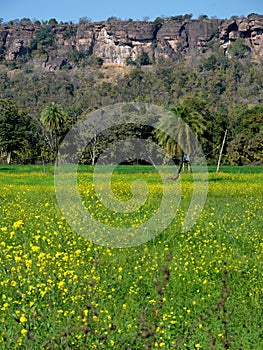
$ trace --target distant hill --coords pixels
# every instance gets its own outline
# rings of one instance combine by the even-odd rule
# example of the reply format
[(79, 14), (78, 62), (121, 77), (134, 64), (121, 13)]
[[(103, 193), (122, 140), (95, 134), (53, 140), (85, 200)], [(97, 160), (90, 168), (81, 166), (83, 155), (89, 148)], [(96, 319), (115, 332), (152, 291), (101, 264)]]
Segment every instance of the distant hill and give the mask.
[(227, 54), (232, 44), (238, 41), (241, 47), (240, 54), (249, 54), (256, 59), (263, 58), (263, 15), (252, 14), (245, 18), (237, 18), (228, 20), (212, 19), (205, 18), (197, 20), (193, 20), (182, 16), (172, 17), (168, 19), (157, 18), (154, 22), (144, 21), (122, 21), (115, 18), (111, 18), (104, 22), (87, 23), (79, 24), (56, 24), (55, 20), (47, 24), (18, 23), (14, 25), (1, 24), (0, 29), (0, 57), (2, 61), (9, 63), (21, 58), (28, 61), (32, 60), (33, 64), (37, 65), (41, 63), (45, 70), (53, 71), (61, 68), (66, 65), (74, 66), (81, 57), (92, 55), (98, 59), (101, 64), (114, 64), (118, 65), (133, 64), (136, 60), (140, 60), (144, 63), (157, 61), (161, 58), (176, 58), (177, 54), (188, 55), (206, 55), (217, 43)]

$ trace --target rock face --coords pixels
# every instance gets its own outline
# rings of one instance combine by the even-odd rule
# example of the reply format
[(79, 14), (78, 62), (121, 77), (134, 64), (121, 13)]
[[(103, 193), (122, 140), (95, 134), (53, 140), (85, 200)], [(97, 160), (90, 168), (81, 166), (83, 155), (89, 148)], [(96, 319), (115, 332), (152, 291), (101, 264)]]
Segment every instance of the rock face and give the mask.
[(226, 21), (224, 22), (220, 32), (220, 43), (222, 47), (226, 48), (234, 41), (238, 38), (244, 39), (244, 43), (249, 47), (252, 53), (260, 57), (263, 57), (263, 15), (251, 15), (247, 18), (243, 18), (235, 21)]
[(169, 57), (175, 53), (182, 53), (186, 54), (192, 52), (196, 50), (200, 51), (204, 47), (206, 47), (207, 43), (213, 38), (220, 29), (223, 21), (217, 20), (190, 20), (182, 22), (178, 21), (169, 21), (165, 22), (157, 34), (157, 40), (156, 57), (158, 58), (164, 56)]
[(186, 55), (202, 54), (213, 40), (217, 41), (226, 52), (229, 45), (239, 38), (242, 38), (252, 54), (258, 57), (263, 57), (263, 15), (251, 15), (246, 18), (241, 18), (234, 20), (205, 19), (201, 20), (165, 20), (160, 23), (140, 21), (113, 21), (89, 23), (77, 25), (37, 26), (32, 25), (26, 26), (14, 26), (0, 25), (0, 60), (13, 61), (26, 54), (31, 55), (35, 53), (45, 56), (43, 60), (43, 67), (47, 70), (51, 71), (61, 68), (67, 61), (67, 55), (75, 50), (82, 53), (91, 54), (102, 59), (104, 64), (115, 64), (120, 65), (125, 64), (127, 59), (135, 60), (143, 54), (147, 54), (150, 60), (157, 60), (161, 58), (174, 57), (178, 53)]

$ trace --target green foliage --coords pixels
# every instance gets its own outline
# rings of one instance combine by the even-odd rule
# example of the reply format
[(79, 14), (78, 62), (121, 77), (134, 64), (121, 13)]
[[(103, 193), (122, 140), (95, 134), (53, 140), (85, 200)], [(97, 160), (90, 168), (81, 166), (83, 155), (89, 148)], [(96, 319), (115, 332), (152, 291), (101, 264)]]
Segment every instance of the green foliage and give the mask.
[(106, 21), (109, 23), (113, 22), (122, 21), (120, 20), (122, 19), (115, 16), (111, 16), (109, 17), (108, 17)]
[(209, 71), (211, 70), (215, 70), (216, 66), (217, 68), (218, 62), (217, 58), (215, 54), (213, 54), (205, 60), (204, 64), (204, 68)]
[(46, 51), (47, 48), (52, 46), (54, 42), (55, 34), (51, 27), (49, 26), (47, 26), (36, 31), (35, 37), (31, 42), (30, 48), (32, 51), (37, 50), (41, 53), (47, 52)]
[[(197, 138), (201, 138), (204, 132), (204, 122), (202, 114), (195, 108), (193, 103), (188, 105), (186, 101), (180, 101), (178, 105), (170, 108), (174, 115), (166, 115), (159, 120), (157, 127), (159, 128), (154, 131), (155, 138), (160, 145), (173, 157), (179, 156), (179, 158), (181, 154), (188, 154), (190, 157), (196, 153), (194, 152), (198, 149), (197, 142)], [(165, 130), (169, 131), (169, 134), (163, 131), (161, 130)]]
[(103, 64), (103, 58), (99, 57), (96, 57), (94, 61), (97, 66), (101, 67)]
[(246, 45), (244, 39), (240, 38), (237, 39), (229, 45), (228, 50), (228, 54), (232, 57), (240, 58), (244, 58), (246, 56), (251, 53), (251, 52), (250, 48)]
[(190, 20), (192, 18), (193, 14), (191, 12), (190, 14), (180, 15), (173, 16), (169, 17), (169, 20), (175, 20), (179, 21)]
[(201, 14), (198, 16), (198, 20), (207, 20), (209, 17), (205, 14)]
[(74, 50), (68, 53), (68, 60), (74, 64), (78, 66), (80, 66), (84, 67), (87, 65), (91, 64), (91, 56), (89, 52), (81, 50), (77, 51), (78, 50)]
[(46, 139), (47, 143), (54, 155), (57, 155), (59, 144), (66, 121), (66, 116), (64, 112), (62, 107), (58, 104), (54, 102), (51, 103), (51, 104), (45, 107), (41, 114), (41, 116), (40, 120), (46, 130)]
[(19, 110), (15, 103), (10, 99), (5, 98), (0, 100), (0, 145), (1, 155), (5, 154), (8, 164), (11, 160), (12, 152), (22, 152), (21, 158), (30, 158), (29, 153), (32, 155), (33, 152), (29, 152), (30, 148), (32, 149), (37, 142), (39, 131), (37, 126), (31, 118), (24, 112)]
[(46, 126), (49, 131), (52, 132), (57, 132), (61, 129), (64, 124), (65, 120), (65, 115), (64, 115), (62, 107), (54, 102), (51, 103), (51, 104), (46, 107), (43, 111), (41, 115), (41, 119), (40, 119), (44, 126)]
[(165, 19), (161, 17), (157, 17), (156, 19), (155, 17), (154, 23), (156, 27), (156, 29), (160, 29), (162, 27), (164, 20)]
[[(66, 39), (72, 37), (74, 37), (76, 35), (77, 31), (77, 27), (75, 26), (67, 26), (65, 30), (63, 32), (63, 38)], [(75, 50), (74, 51), (75, 53)]]
[(136, 66), (136, 61), (131, 58), (133, 57), (127, 57), (126, 60), (126, 65)]
[(252, 164), (259, 165), (263, 163), (263, 135), (262, 131), (263, 119), (263, 106), (252, 106), (248, 109), (244, 109), (241, 105), (239, 110), (238, 108), (236, 112), (236, 117), (237, 125), (235, 129), (235, 136), (229, 145), (228, 152), (228, 156), (230, 164), (237, 165), (243, 165)]
[(51, 18), (50, 20), (49, 18), (48, 25), (52, 26), (56, 26), (58, 23), (56, 19), (55, 18)]
[(142, 66), (149, 65), (151, 63), (150, 60), (148, 53), (144, 52), (142, 52), (142, 53), (136, 60), (137, 63), (138, 61), (138, 64)]
[(38, 20), (37, 19), (34, 23), (35, 25), (40, 26), (41, 24), (42, 23)]
[(86, 24), (91, 22), (92, 21), (91, 18), (90, 18), (86, 16), (79, 18), (79, 24)]
[(20, 20), (20, 24), (24, 26), (31, 25), (32, 23), (32, 21), (28, 18), (23, 18)]
[(258, 133), (250, 137), (243, 133), (236, 135), (234, 140), (230, 144), (228, 150), (228, 156), (230, 164), (242, 166), (243, 165), (259, 165), (263, 164), (263, 133)]

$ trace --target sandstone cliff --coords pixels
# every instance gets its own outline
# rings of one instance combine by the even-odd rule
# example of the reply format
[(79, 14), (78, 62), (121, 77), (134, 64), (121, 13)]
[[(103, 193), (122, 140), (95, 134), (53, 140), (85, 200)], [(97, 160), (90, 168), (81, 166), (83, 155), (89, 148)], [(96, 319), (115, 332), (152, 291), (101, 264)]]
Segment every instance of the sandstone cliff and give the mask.
[[(203, 54), (213, 39), (227, 52), (228, 46), (240, 37), (255, 57), (263, 57), (263, 15), (251, 15), (247, 17), (234, 20), (205, 19), (199, 20), (165, 20), (160, 23), (139, 21), (112, 21), (89, 23), (77, 25), (57, 25), (52, 27), (31, 25), (23, 26), (14, 26), (0, 25), (0, 59), (8, 61), (13, 61), (20, 57), (32, 57), (34, 50), (43, 55), (43, 67), (47, 70), (56, 70), (67, 63), (69, 53), (75, 50), (89, 54), (102, 59), (104, 64), (125, 64), (127, 59), (135, 60), (145, 52), (151, 60), (157, 60), (163, 57), (172, 57), (179, 53), (184, 55)], [(43, 41), (46, 46), (41, 48)]]

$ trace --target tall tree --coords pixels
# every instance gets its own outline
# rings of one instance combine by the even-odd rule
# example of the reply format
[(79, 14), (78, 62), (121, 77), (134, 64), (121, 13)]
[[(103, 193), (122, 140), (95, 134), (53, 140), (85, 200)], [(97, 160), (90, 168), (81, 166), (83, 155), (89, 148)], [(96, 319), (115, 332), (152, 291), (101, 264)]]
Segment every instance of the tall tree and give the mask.
[[(175, 173), (170, 179), (177, 180), (183, 167), (184, 156), (188, 155), (191, 160), (191, 155), (194, 155), (198, 137), (202, 136), (204, 129), (203, 116), (196, 110), (189, 109), (181, 100), (178, 105), (171, 108), (173, 114), (169, 115), (166, 115), (160, 119), (159, 124), (160, 129), (157, 129), (155, 133), (159, 144), (173, 157), (180, 156), (179, 165)], [(167, 130), (167, 133), (163, 131), (160, 130)]]
[(25, 112), (19, 110), (15, 103), (11, 99), (7, 98), (2, 98), (0, 101), (0, 144), (1, 158), (5, 159), (8, 165), (10, 164), (13, 152), (27, 149), (32, 148), (33, 139), (36, 138), (37, 130), (36, 125), (33, 125), (33, 120), (29, 118)]
[[(235, 121), (235, 127), (232, 128), (233, 136), (234, 136), (228, 147), (228, 159), (231, 165), (246, 165), (250, 164), (261, 165), (263, 164), (263, 105), (250, 105), (248, 106), (241, 106), (239, 113), (235, 118), (233, 124)], [(236, 136), (234, 133), (236, 131)]]
[(62, 107), (58, 103), (53, 102), (45, 107), (41, 114), (40, 122), (45, 126), (45, 131), (46, 140), (52, 152), (56, 158), (56, 166), (57, 164), (57, 155), (58, 151), (59, 143), (63, 134), (63, 128), (67, 119)]

